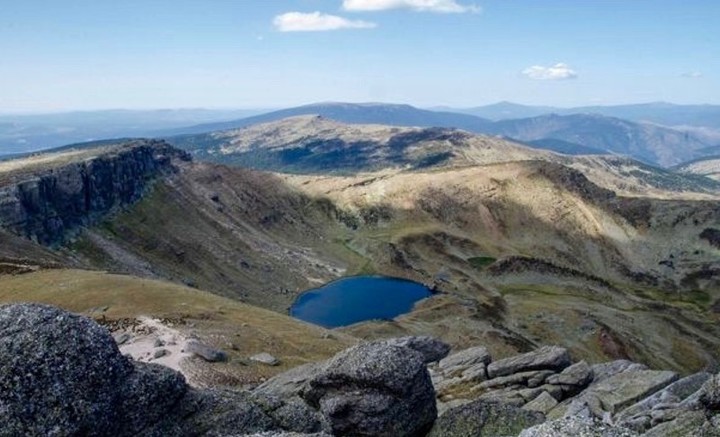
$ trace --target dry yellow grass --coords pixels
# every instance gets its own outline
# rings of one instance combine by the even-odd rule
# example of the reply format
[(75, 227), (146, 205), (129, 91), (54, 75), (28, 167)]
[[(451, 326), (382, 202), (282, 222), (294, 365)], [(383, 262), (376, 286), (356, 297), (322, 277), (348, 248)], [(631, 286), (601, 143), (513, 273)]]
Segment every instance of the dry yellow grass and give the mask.
[[(46, 303), (96, 318), (103, 316), (111, 320), (146, 316), (177, 321), (176, 328), (189, 335), (194, 335), (228, 352), (231, 358), (229, 362), (206, 365), (202, 362), (196, 371), (209, 383), (241, 384), (256, 383), (275, 374), (304, 363), (322, 360), (353, 344), (354, 338), (293, 319), (285, 315), (251, 306), (202, 291), (166, 282), (84, 270), (46, 270), (38, 272), (13, 276), (0, 276), (0, 303), (25, 302)], [(279, 358), (283, 364), (276, 367), (248, 364), (245, 358), (261, 352), (267, 352)]]

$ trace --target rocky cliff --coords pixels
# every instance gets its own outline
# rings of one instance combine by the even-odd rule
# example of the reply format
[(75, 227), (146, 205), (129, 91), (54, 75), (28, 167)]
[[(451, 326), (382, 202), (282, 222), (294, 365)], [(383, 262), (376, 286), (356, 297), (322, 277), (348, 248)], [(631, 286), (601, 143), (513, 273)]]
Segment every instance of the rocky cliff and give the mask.
[(189, 155), (173, 148), (165, 142), (153, 140), (138, 140), (103, 149), (94, 154), (82, 154), (78, 158), (70, 153), (68, 159), (55, 159), (61, 163), (27, 172), (17, 171), (6, 172), (0, 180), (0, 226), (12, 232), (47, 245), (62, 243), (69, 232), (95, 221), (100, 217), (116, 208), (133, 203), (139, 199), (152, 180), (160, 175), (174, 171), (173, 159), (190, 160)]

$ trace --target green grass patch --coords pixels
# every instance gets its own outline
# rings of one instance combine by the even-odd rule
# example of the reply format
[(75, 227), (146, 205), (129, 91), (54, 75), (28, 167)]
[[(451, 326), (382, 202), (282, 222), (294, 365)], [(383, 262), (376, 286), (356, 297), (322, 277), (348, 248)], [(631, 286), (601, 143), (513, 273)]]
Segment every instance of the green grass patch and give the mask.
[(496, 261), (496, 258), (484, 256), (479, 256), (477, 257), (472, 257), (467, 259), (467, 262), (474, 268), (478, 269), (482, 269), (490, 265)]

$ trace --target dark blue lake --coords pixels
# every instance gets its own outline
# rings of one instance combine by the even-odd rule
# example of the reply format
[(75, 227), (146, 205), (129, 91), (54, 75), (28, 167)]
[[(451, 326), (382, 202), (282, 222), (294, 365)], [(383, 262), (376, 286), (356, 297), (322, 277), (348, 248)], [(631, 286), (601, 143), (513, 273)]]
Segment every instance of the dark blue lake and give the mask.
[(296, 300), (290, 310), (290, 316), (315, 324), (330, 328), (345, 326), (364, 321), (377, 319), (388, 320), (405, 313), (409, 312), (417, 301), (431, 296), (432, 292), (424, 285), (408, 280), (379, 276), (359, 276), (345, 278), (329, 283), (322, 287), (304, 292)]

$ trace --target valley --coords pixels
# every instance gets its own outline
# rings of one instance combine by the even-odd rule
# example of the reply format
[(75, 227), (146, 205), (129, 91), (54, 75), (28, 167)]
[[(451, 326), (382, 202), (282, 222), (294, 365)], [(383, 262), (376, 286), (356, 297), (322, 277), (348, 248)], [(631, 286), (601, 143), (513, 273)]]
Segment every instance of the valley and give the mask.
[[(118, 156), (133, 156), (149, 147), (154, 158), (138, 158), (149, 173), (146, 184), (127, 191), (132, 197), (117, 196), (118, 184), (69, 184), (62, 190), (70, 198), (85, 198), (83, 209), (63, 209), (41, 197), (34, 204), (6, 202), (2, 222), (8, 242), (2, 249), (7, 266), (26, 266), (15, 272), (76, 268), (172, 282), (285, 314), (300, 292), (348, 275), (375, 274), (404, 278), (430, 285), (440, 293), (417, 304), (412, 312), (387, 322), (372, 321), (337, 329), (350, 337), (370, 339), (409, 334), (432, 334), (459, 348), (481, 343), (501, 357), (551, 343), (562, 344), (578, 356), (595, 362), (624, 357), (654, 366), (688, 372), (715, 365), (720, 337), (716, 327), (720, 298), (718, 248), (700, 234), (720, 227), (716, 188), (712, 181), (655, 170), (626, 160), (623, 164), (648, 171), (634, 173), (642, 183), (631, 182), (610, 158), (561, 156), (488, 137), (476, 136), (459, 131), (342, 124), (313, 116), (296, 118), (226, 134), (228, 145), (218, 151), (231, 157), (250, 152), (273, 155), (304, 146), (309, 153), (297, 155), (294, 174), (253, 170), (191, 160), (163, 143), (140, 142), (61, 152), (51, 158), (35, 157), (13, 163), (5, 172), (6, 200), (36, 176), (39, 162), (58, 163), (45, 166), (45, 185), (56, 188), (61, 180), (74, 180), (83, 168), (118, 168)], [(303, 159), (341, 151), (358, 158), (322, 174), (323, 164)], [(448, 157), (428, 165), (417, 165), (430, 153)], [(105, 209), (97, 209), (95, 197), (112, 200)], [(134, 151), (129, 155), (117, 154), (116, 149)]]

